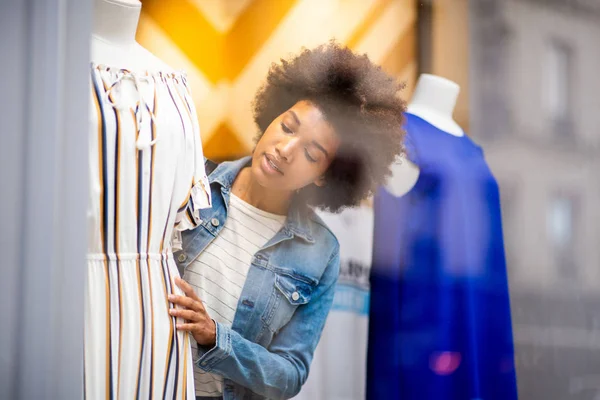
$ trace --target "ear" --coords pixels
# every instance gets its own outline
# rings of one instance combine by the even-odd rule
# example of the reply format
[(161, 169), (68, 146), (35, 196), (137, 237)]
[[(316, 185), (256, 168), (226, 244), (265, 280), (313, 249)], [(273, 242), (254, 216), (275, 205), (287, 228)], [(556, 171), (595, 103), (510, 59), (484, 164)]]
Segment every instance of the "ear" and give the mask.
[(324, 187), (326, 183), (324, 175), (318, 178), (313, 182), (316, 186), (320, 187)]

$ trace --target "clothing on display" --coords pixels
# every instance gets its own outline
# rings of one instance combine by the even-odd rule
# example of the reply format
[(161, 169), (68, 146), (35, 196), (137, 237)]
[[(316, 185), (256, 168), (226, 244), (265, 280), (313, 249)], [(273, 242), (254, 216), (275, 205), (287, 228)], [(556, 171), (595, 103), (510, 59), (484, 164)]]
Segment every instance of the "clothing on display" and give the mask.
[(312, 361), (309, 375), (299, 394), (293, 399), (300, 400), (361, 400), (365, 398), (367, 345), (369, 298), (369, 274), (371, 266), (373, 227), (373, 209), (367, 205), (355, 208), (348, 208), (337, 214), (322, 212), (317, 213), (337, 237), (340, 244), (340, 275), (337, 284), (333, 304)]
[(452, 136), (414, 115), (406, 114), (406, 146), (409, 159), (421, 170), (415, 186), (404, 196), (395, 197), (382, 187), (375, 197), (375, 217), (369, 337), (367, 399), (490, 399), (507, 400), (517, 398), (514, 357), (507, 277), (503, 243), (498, 185), (486, 163), (481, 149), (467, 136)]
[[(230, 327), (233, 322), (238, 303), (253, 257), (281, 228), (285, 222), (286, 216), (269, 213), (252, 206), (231, 193), (227, 219), (224, 225), (223, 230), (189, 266), (185, 269), (184, 278), (194, 289), (199, 298), (203, 300), (205, 308), (211, 317), (217, 322)], [(223, 395), (223, 377), (217, 374), (213, 374), (195, 366), (194, 374), (195, 378), (196, 395), (206, 397)], [(197, 344), (192, 340), (192, 353), (197, 355)]]
[(170, 238), (174, 229), (189, 229), (200, 224), (199, 210), (211, 205), (210, 190), (205, 172), (199, 128), (193, 103), (184, 73), (138, 73), (91, 64), (91, 111), (89, 145), (90, 160), (88, 226), (88, 272), (85, 311), (85, 398), (194, 398), (193, 358), (190, 349), (191, 335), (175, 330), (176, 319), (169, 315), (168, 294), (183, 294), (173, 282), (179, 273), (172, 254)]

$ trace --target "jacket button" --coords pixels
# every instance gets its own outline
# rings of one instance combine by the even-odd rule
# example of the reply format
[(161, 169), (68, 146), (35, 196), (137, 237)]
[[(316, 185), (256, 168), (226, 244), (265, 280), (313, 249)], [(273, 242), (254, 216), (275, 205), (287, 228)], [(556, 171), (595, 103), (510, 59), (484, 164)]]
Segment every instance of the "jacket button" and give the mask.
[(187, 257), (185, 253), (181, 253), (178, 257), (178, 261), (181, 262), (182, 262), (186, 261)]
[(292, 300), (295, 301), (297, 301), (300, 297), (298, 292), (293, 292), (292, 296)]
[(214, 227), (218, 227), (220, 224), (219, 220), (217, 218), (213, 218), (211, 219), (211, 223)]

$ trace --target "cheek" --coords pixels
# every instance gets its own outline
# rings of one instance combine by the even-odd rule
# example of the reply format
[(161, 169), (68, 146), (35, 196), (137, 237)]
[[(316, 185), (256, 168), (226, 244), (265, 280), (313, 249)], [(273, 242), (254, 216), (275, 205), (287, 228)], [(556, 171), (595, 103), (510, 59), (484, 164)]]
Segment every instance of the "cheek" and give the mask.
[(276, 139), (279, 133), (280, 127), (280, 123), (278, 119), (276, 119), (270, 124), (264, 132), (259, 141), (257, 145), (263, 145), (271, 142), (275, 139)]
[(252, 154), (253, 160), (258, 160), (266, 152), (273, 147), (272, 141), (272, 135), (269, 135), (267, 130), (260, 138), (256, 144)]
[(299, 188), (312, 184), (314, 182), (321, 176), (325, 173), (326, 169), (318, 165), (308, 162), (299, 163), (298, 167), (294, 169), (293, 180), (296, 187)]
[(255, 152), (258, 151), (264, 147), (265, 141), (265, 134), (263, 134), (260, 138), (256, 144), (255, 148)]

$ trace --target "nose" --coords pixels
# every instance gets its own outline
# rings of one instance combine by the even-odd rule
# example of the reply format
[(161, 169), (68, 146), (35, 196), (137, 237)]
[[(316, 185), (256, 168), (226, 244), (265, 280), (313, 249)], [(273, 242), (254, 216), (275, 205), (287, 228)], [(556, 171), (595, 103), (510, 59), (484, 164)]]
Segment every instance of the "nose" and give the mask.
[(298, 138), (294, 137), (286, 137), (282, 138), (276, 146), (275, 149), (279, 157), (283, 160), (287, 162), (291, 162), (295, 149), (298, 143)]

